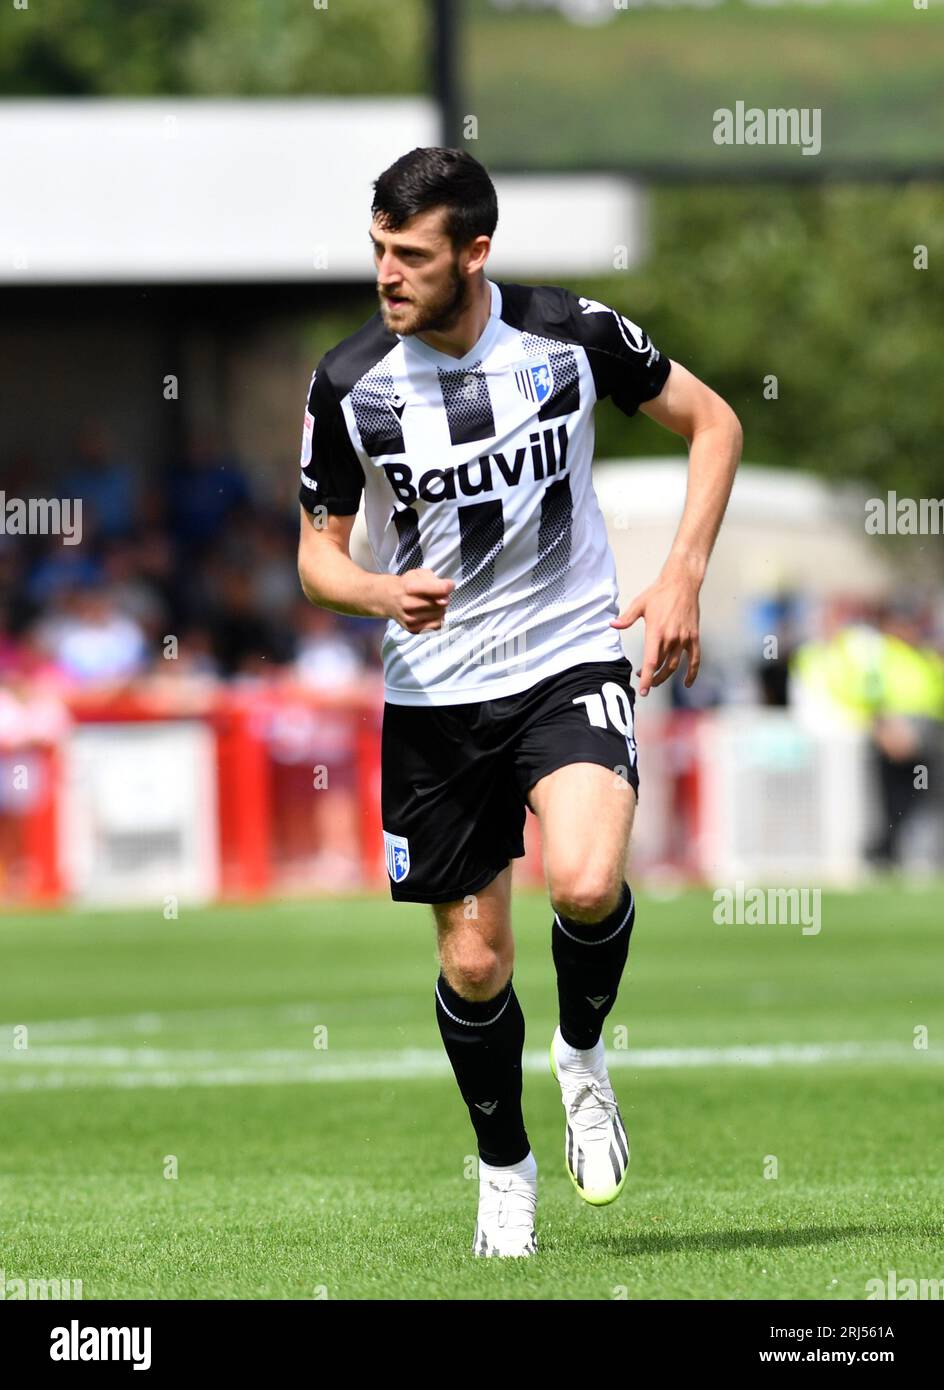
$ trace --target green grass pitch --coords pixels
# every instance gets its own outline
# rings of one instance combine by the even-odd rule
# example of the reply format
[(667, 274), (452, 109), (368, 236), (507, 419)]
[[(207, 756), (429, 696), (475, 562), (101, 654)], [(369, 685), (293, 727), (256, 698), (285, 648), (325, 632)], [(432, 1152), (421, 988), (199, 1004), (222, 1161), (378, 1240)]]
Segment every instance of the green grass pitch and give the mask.
[(470, 1252), (477, 1197), (471, 1128), (441, 1048), (431, 1000), (436, 964), (428, 910), (371, 898), (195, 910), (167, 922), (160, 911), (10, 916), (0, 920), (0, 1185), (5, 1279), (82, 1279), (84, 1298), (865, 1299), (869, 1278), (942, 1278), (942, 941), (939, 885), (916, 891), (888, 886), (857, 894), (823, 894), (821, 933), (804, 936), (798, 926), (716, 926), (709, 892), (640, 897), (627, 975), (605, 1029), (612, 1078), (632, 1143), (630, 1177), (619, 1201), (601, 1210), (581, 1204), (563, 1169), (563, 1111), (546, 1055), (556, 1018), (548, 904), (537, 894), (517, 894), (515, 985), (527, 1018), (525, 1114), (539, 1166), (538, 1255), (526, 1261), (474, 1259)]

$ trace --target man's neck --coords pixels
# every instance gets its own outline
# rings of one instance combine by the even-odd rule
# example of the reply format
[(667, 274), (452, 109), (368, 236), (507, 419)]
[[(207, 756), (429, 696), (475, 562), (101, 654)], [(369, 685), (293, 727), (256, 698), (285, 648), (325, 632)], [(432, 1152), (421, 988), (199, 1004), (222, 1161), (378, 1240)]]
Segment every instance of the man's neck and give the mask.
[(418, 338), (436, 351), (460, 359), (468, 353), (483, 334), (491, 313), (491, 288), (483, 271), (470, 291), (469, 302), (456, 321), (453, 327), (443, 332), (434, 331), (417, 333)]

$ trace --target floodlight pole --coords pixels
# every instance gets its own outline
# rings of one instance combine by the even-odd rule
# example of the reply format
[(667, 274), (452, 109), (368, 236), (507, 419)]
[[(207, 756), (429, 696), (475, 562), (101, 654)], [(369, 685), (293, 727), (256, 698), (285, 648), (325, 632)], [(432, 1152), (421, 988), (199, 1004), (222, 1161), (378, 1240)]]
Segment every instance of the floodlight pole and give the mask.
[(444, 147), (461, 147), (458, 97), (458, 36), (461, 0), (431, 0), (433, 89), (440, 111), (440, 138)]

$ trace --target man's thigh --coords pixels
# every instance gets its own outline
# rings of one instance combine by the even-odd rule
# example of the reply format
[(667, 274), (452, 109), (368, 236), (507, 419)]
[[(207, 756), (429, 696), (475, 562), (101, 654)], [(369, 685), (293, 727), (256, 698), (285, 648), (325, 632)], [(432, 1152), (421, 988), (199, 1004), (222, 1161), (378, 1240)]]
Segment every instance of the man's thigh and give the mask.
[(635, 692), (631, 686), (632, 666), (624, 657), (611, 661), (583, 663), (544, 680), (528, 692), (521, 710), (521, 724), (516, 736), (514, 754), (515, 775), (522, 796), (536, 810), (531, 793), (536, 784), (559, 769), (578, 764), (595, 764), (621, 778), (633, 789), (639, 788), (634, 721)]
[(393, 900), (449, 905), (480, 892), (505, 869), (511, 859), (524, 854), (523, 831), (526, 813), (523, 798), (513, 777), (508, 753), (493, 746), (485, 717), (475, 706), (419, 707), (385, 705), (382, 739), (382, 818), (388, 869)]
[(625, 879), (626, 861), (636, 802), (636, 792), (624, 776), (597, 764), (575, 763), (562, 767), (539, 780), (531, 790), (530, 801), (540, 823), (545, 874), (552, 903), (568, 915), (597, 917), (616, 906)]
[(540, 820), (545, 871), (552, 900), (565, 915), (584, 916), (593, 921), (601, 915), (601, 905), (619, 900), (638, 787), (634, 717), (635, 693), (631, 684), (632, 666), (623, 657), (614, 661), (583, 663), (537, 686), (516, 750), (516, 772), (522, 793)]

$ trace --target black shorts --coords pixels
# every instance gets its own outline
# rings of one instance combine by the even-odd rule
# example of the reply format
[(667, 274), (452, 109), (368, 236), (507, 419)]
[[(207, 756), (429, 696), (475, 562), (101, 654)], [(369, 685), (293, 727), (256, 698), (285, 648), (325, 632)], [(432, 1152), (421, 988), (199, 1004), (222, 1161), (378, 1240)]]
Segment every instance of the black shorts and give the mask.
[(382, 738), (382, 817), (387, 865), (393, 900), (429, 903), (451, 902), (482, 889), (515, 857), (522, 857), (528, 793), (538, 780), (565, 765), (586, 761), (614, 770), (639, 792), (633, 717), (635, 694), (630, 684), (632, 666), (624, 657), (611, 661), (584, 663), (548, 677), (522, 693), (483, 702), (442, 706), (385, 705)]

